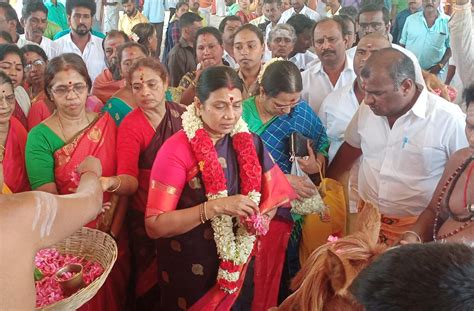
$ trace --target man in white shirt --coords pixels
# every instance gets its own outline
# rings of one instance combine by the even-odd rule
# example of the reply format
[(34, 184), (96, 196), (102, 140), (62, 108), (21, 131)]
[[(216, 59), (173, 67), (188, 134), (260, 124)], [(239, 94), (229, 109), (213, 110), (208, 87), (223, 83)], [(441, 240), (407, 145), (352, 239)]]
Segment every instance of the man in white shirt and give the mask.
[(467, 0), (457, 0), (454, 14), (449, 22), (449, 26), (451, 37), (451, 46), (454, 62), (462, 66), (455, 67), (465, 88), (474, 82), (474, 65), (473, 67), (474, 59), (474, 6)]
[[(357, 46), (357, 51), (353, 61), (353, 66), (356, 76), (354, 82), (336, 90), (328, 95), (322, 103), (319, 113), (320, 118), (325, 128), (330, 141), (330, 147), (328, 153), (329, 164), (331, 163), (339, 148), (344, 141), (344, 134), (347, 127), (363, 100), (365, 95), (360, 77), (360, 73), (365, 63), (372, 53), (383, 48), (391, 47), (391, 45), (386, 36), (377, 33), (373, 33), (366, 36), (360, 40)], [(349, 207), (350, 213), (357, 213), (357, 204), (360, 198), (357, 192), (357, 178), (359, 166), (357, 162), (352, 168), (349, 176), (348, 187)]]
[(329, 93), (353, 82), (355, 77), (355, 73), (353, 69), (352, 59), (349, 59), (346, 55), (346, 43), (347, 39), (344, 34), (345, 25), (343, 21), (339, 19), (324, 19), (316, 23), (313, 36), (313, 42), (316, 53), (321, 62), (316, 63), (302, 73), (303, 86), (303, 90), (301, 94), (302, 98), (307, 101), (315, 113), (319, 114), (320, 107), (323, 101)]
[(372, 53), (381, 49), (391, 47), (390, 43), (386, 37), (378, 33), (372, 33), (362, 38), (357, 45), (357, 50), (353, 62), (353, 66), (356, 77), (352, 83), (336, 90), (327, 95), (322, 104), (319, 111), (319, 116), (325, 128), (330, 141), (330, 147), (328, 153), (329, 159), (329, 163), (332, 161), (338, 150), (344, 141), (344, 134), (347, 127), (363, 100), (365, 95), (362, 85), (360, 74), (365, 63)]
[(240, 18), (234, 15), (230, 15), (232, 16), (227, 16), (220, 22), (219, 26), (219, 30), (222, 34), (222, 37), (224, 49), (224, 54), (223, 58), (226, 63), (232, 68), (237, 69), (239, 66), (234, 58), (233, 45), (233, 37), (238, 28), (243, 25)]
[(283, 12), (281, 17), (279, 23), (285, 23), (293, 16), (297, 14), (301, 14), (304, 15), (313, 20), (316, 21), (320, 20), (321, 18), (320, 14), (306, 6), (305, 4), (305, 0), (291, 0), (292, 8), (289, 9)]
[(40, 1), (31, 1), (26, 4), (23, 8), (21, 22), (25, 30), (25, 34), (19, 36), (22, 38), (39, 45), (45, 52), (49, 60), (57, 56), (58, 56), (58, 50), (55, 42), (48, 38), (43, 36), (45, 30), (47, 26), (47, 18), (48, 10), (44, 4)]
[(265, 43), (266, 41), (267, 43), (269, 34), (273, 27), (274, 27), (278, 24), (280, 20), (282, 15), (281, 0), (264, 0), (262, 10), (265, 16), (267, 16), (270, 21), (266, 27), (265, 32)]
[[(368, 4), (363, 6), (359, 12), (358, 19), (359, 27), (358, 36), (359, 34), (359, 39), (370, 33), (377, 32), (387, 36), (391, 42), (391, 35), (389, 34), (390, 26), (390, 13), (386, 8), (375, 4)], [(392, 44), (392, 47), (400, 51), (409, 57), (412, 61), (415, 67), (416, 78), (416, 82), (425, 86), (425, 82), (419, 62), (415, 55), (410, 51), (396, 44)], [(350, 59), (353, 59), (356, 51), (356, 47), (347, 50), (347, 54)]]
[[(265, 28), (263, 29), (264, 33), (265, 49), (263, 61), (267, 61), (272, 58), (272, 53), (269, 46), (269, 35), (271, 31), (278, 23), (281, 17), (282, 13), (281, 4), (281, 0), (264, 0), (263, 4), (262, 9), (263, 14), (268, 18), (269, 22), (267, 22)], [(259, 27), (258, 23), (256, 26)]]
[(92, 81), (106, 68), (104, 52), (102, 48), (102, 43), (103, 39), (96, 36), (91, 33), (92, 24), (92, 20), (96, 10), (96, 4), (91, 0), (68, 0), (66, 4), (66, 9), (68, 21), (71, 29), (70, 33), (63, 36), (55, 41), (58, 47), (59, 53), (74, 53), (80, 55), (83, 59), (86, 65)]
[(365, 94), (364, 101), (350, 123), (345, 133), (345, 140), (335, 157), (328, 171), (328, 176), (337, 179), (354, 164), (357, 159), (362, 155), (358, 178), (358, 192), (363, 202), (369, 202), (378, 206), (382, 215), (381, 239), (388, 244), (393, 243), (402, 233), (410, 228), (429, 202), (450, 156), (457, 150), (468, 146), (465, 132), (465, 117), (460, 108), (429, 92), (423, 87), (415, 82), (415, 71), (413, 63), (404, 53), (392, 48), (386, 48), (372, 54), (361, 72), (362, 83)]
[(295, 29), (295, 31), (297, 38), (292, 51), (289, 56), (289, 61), (293, 62), (298, 67), (300, 71), (306, 70), (311, 62), (315, 61), (318, 57), (312, 52), (308, 50), (312, 45), (312, 32), (315, 22), (309, 18), (304, 15), (298, 14), (291, 17), (286, 23), (290, 25)]

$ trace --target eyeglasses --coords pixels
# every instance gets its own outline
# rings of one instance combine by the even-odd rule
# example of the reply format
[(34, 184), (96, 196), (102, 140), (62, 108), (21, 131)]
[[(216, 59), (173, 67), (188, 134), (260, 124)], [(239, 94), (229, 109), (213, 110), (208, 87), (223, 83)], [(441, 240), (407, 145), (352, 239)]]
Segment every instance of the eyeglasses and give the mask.
[(299, 99), (295, 102), (294, 103), (286, 104), (277, 103), (274, 98), (273, 100), (272, 98), (272, 102), (275, 108), (275, 109), (282, 110), (291, 109), (295, 107), (300, 101), (300, 99)]
[(78, 83), (68, 87), (63, 85), (57, 87), (51, 88), (51, 90), (55, 95), (60, 97), (64, 97), (68, 95), (70, 91), (74, 91), (75, 95), (79, 95), (83, 93), (87, 90), (87, 85), (82, 83)]
[(40, 67), (45, 65), (45, 62), (43, 60), (39, 59), (38, 59), (33, 62), (25, 66), (24, 71), (27, 72), (31, 71), (33, 68), (34, 67)]
[(371, 28), (375, 31), (377, 31), (381, 29), (384, 25), (384, 23), (378, 22), (372, 22), (370, 23), (360, 23), (359, 25), (361, 29), (366, 30), (370, 27)]

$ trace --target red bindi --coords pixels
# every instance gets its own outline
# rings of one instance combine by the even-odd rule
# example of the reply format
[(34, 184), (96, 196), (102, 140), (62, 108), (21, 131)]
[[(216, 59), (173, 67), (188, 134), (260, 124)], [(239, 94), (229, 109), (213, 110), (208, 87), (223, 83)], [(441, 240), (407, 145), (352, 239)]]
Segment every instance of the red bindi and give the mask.
[(70, 81), (67, 83), (70, 85), (73, 83)]
[(233, 96), (230, 96), (229, 98), (231, 103), (232, 103), (234, 99)]

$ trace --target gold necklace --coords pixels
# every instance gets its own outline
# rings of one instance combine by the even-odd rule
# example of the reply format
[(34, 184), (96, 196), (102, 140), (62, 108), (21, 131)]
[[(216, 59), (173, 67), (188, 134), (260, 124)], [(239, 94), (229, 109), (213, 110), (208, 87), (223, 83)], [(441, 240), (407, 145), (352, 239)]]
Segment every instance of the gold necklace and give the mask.
[[(60, 116), (59, 115), (57, 110), (56, 109), (55, 113), (57, 117), (59, 126), (61, 131), (62, 137), (63, 135), (64, 142), (66, 142), (68, 141), (65, 135), (63, 126), (61, 120)], [(87, 111), (86, 114), (87, 126), (83, 129), (81, 131), (85, 129), (85, 128), (89, 126), (90, 122), (89, 117), (88, 119)]]

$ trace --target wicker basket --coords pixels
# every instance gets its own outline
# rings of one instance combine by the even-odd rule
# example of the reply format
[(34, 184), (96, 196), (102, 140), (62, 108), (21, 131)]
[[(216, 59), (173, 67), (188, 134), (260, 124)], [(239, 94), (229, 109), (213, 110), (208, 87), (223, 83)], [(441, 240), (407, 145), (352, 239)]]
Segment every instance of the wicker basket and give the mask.
[(35, 310), (75, 310), (94, 297), (100, 288), (104, 283), (114, 264), (117, 258), (118, 251), (117, 246), (114, 240), (110, 235), (98, 230), (83, 227), (64, 240), (52, 246), (63, 254), (70, 254), (76, 256), (83, 257), (88, 260), (95, 261), (101, 264), (104, 269), (103, 274), (87, 286), (81, 289), (74, 294), (64, 299), (57, 302)]

